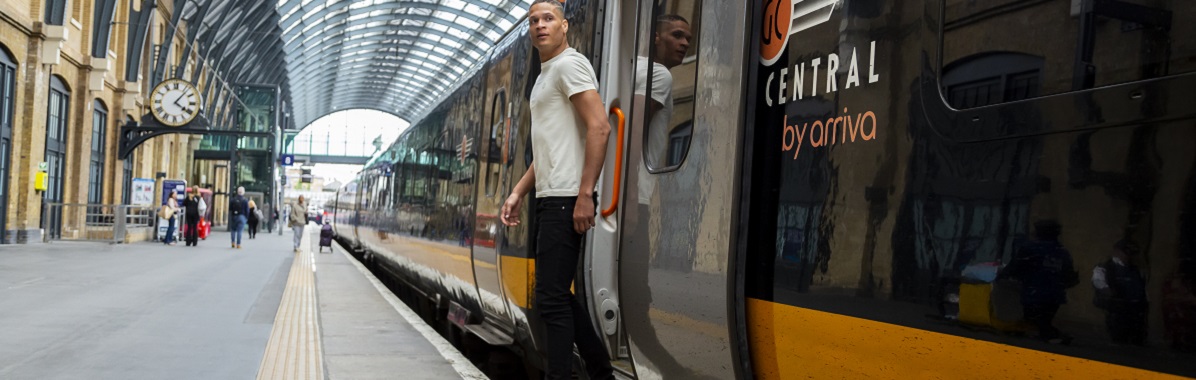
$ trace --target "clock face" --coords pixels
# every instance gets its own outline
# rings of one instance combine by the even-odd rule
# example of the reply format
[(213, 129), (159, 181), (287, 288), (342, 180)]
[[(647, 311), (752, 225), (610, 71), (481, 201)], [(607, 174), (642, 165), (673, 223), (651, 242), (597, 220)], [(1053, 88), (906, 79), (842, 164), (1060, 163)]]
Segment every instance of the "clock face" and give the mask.
[(191, 122), (199, 113), (200, 96), (194, 86), (187, 82), (179, 79), (170, 79), (162, 82), (154, 88), (152, 95), (152, 112), (154, 116), (160, 123), (170, 126), (180, 126)]

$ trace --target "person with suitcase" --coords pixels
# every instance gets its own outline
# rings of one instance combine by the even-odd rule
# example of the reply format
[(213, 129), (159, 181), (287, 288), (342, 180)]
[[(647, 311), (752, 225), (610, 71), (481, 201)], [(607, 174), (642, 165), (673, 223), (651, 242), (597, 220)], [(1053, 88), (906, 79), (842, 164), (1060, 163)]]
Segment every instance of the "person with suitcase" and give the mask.
[(333, 231), (332, 227), (330, 223), (324, 223), (321, 228), (320, 237), (319, 248), (318, 252), (322, 252), (323, 248), (327, 246), (330, 250), (330, 254), (332, 251), (332, 247)]
[(199, 224), (201, 220), (200, 206), (203, 201), (199, 194), (199, 186), (194, 186), (188, 193), (183, 202), (185, 223), (184, 230), (184, 234), (185, 246), (197, 246), (199, 231)]

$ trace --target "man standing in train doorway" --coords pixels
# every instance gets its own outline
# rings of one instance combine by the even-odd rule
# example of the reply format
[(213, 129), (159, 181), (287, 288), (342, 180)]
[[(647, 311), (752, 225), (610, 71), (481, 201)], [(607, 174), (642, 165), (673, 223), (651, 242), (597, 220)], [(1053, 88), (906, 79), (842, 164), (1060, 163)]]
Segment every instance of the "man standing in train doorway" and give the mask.
[(536, 237), (535, 306), (546, 326), (547, 379), (568, 379), (572, 377), (573, 344), (575, 340), (590, 379), (614, 379), (609, 357), (585, 309), (571, 290), (580, 259), (585, 233), (595, 225), (596, 203), (594, 189), (604, 161), (609, 131), (602, 102), (597, 90), (596, 74), (586, 57), (569, 47), (566, 38), (569, 26), (559, 0), (536, 0), (528, 12), (529, 35), (541, 61), (541, 70), (530, 95), (532, 147), (536, 157), (503, 205), (501, 219), (506, 226), (519, 225), (522, 198), (534, 187), (536, 191), (538, 233)]

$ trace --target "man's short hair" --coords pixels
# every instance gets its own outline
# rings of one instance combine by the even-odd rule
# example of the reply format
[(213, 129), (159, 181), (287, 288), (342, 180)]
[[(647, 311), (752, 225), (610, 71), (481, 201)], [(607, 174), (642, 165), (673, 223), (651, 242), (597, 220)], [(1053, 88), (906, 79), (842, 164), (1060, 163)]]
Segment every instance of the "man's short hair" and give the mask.
[(681, 16), (676, 14), (665, 14), (658, 17), (656, 21), (658, 25), (663, 23), (679, 21), (689, 24), (688, 20)]
[[(564, 16), (563, 1), (561, 0), (535, 0), (531, 5), (532, 6), (539, 4), (547, 4), (551, 5), (558, 14), (562, 17)], [(530, 10), (530, 5), (528, 9)]]

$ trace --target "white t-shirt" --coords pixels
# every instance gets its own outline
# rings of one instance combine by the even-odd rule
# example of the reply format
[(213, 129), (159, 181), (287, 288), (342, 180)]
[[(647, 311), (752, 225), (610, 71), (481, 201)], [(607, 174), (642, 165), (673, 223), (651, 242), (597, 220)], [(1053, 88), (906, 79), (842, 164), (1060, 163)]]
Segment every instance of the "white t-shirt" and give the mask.
[(569, 47), (556, 57), (542, 63), (541, 72), (537, 78), (530, 96), (532, 147), (533, 147), (537, 198), (548, 197), (574, 197), (579, 194), (580, 180), (584, 164), (586, 127), (570, 101), (571, 96), (585, 91), (597, 89), (596, 75), (587, 58)]
[[(646, 128), (647, 140), (644, 146), (644, 156), (655, 167), (663, 167), (667, 153), (669, 124), (673, 111), (672, 83), (673, 79), (668, 69), (659, 63), (652, 63), (652, 83), (651, 100), (662, 106), (653, 116)], [(638, 188), (639, 204), (649, 204), (655, 185), (655, 178), (647, 171), (646, 163), (638, 168)], [(647, 66), (649, 62), (646, 57), (638, 57), (635, 81), (635, 95), (644, 96), (646, 92), (647, 82)]]

